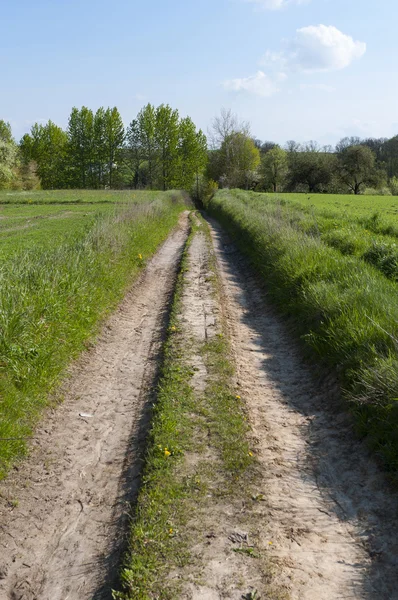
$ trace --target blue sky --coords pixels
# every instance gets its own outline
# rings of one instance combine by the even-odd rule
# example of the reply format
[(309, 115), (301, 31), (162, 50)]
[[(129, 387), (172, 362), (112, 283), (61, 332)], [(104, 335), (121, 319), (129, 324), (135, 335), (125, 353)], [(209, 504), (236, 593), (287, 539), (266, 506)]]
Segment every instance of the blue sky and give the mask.
[(129, 122), (145, 103), (169, 103), (184, 115), (190, 115), (204, 131), (221, 107), (231, 108), (240, 118), (250, 121), (253, 135), (261, 139), (284, 143), (288, 138), (300, 141), (316, 139), (322, 143), (334, 143), (344, 135), (387, 136), (398, 134), (398, 80), (397, 73), (398, 39), (396, 32), (398, 4), (395, 0), (228, 0), (148, 0), (144, 2), (132, 0), (55, 0), (49, 1), (3, 0), (0, 46), (1, 83), (0, 116), (11, 122), (15, 136), (19, 138), (36, 121), (50, 119), (65, 127), (72, 106), (118, 106), (125, 122)]

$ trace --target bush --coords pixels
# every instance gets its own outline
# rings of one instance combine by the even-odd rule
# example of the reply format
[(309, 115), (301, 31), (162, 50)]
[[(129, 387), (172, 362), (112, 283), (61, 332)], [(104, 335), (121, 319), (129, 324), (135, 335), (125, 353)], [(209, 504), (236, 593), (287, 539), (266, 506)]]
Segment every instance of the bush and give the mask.
[(393, 195), (391, 190), (390, 187), (384, 187), (378, 190), (373, 188), (366, 188), (364, 192), (364, 195), (377, 196), (389, 196)]

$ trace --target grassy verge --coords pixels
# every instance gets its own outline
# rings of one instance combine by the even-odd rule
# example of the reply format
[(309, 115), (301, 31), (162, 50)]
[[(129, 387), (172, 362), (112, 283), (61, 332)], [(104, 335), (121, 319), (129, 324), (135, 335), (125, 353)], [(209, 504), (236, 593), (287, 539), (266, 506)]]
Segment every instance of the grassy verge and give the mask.
[(398, 281), (398, 250), (397, 246), (398, 226), (395, 220), (388, 220), (378, 212), (372, 212), (364, 208), (362, 216), (357, 206), (357, 212), (353, 214), (343, 211), (339, 212), (331, 208), (326, 209), (324, 203), (321, 207), (301, 204), (296, 201), (286, 199), (277, 195), (272, 196), (233, 190), (229, 193), (239, 200), (247, 207), (260, 212), (264, 209), (268, 215), (272, 215), (277, 219), (288, 223), (294, 228), (312, 237), (317, 237), (325, 244), (340, 251), (344, 255), (350, 255), (363, 260), (375, 268), (388, 278), (394, 281)]
[[(114, 598), (121, 600), (148, 600), (154, 598), (169, 600), (177, 598), (182, 580), (169, 577), (177, 569), (181, 569), (192, 562), (190, 550), (197, 542), (191, 523), (208, 500), (208, 491), (217, 485), (217, 494), (231, 494), (230, 481), (241, 481), (248, 476), (254, 461), (248, 446), (247, 435), (248, 428), (241, 401), (234, 390), (233, 369), (225, 336), (221, 333), (215, 340), (198, 345), (193, 343), (184, 329), (181, 315), (186, 273), (189, 267), (188, 251), (194, 235), (198, 232), (197, 219), (193, 218), (191, 231), (183, 257), (171, 311), (163, 362), (146, 454), (143, 481), (131, 525), (130, 544), (121, 576), (123, 591), (114, 593)], [(195, 369), (192, 357), (199, 352), (203, 355), (207, 369), (209, 381), (204, 393), (197, 395), (191, 384)], [(210, 450), (212, 454), (211, 462), (204, 454)]]
[(148, 259), (177, 223), (179, 214), (185, 208), (182, 196), (177, 200), (169, 194), (158, 194), (157, 198), (147, 202), (125, 204), (105, 213), (90, 217), (87, 226), (73, 229), (53, 241), (13, 250), (1, 256), (0, 283), (1, 287), (0, 306), (0, 440), (0, 476), (4, 476), (10, 463), (26, 451), (26, 439), (30, 436), (42, 408), (56, 389), (67, 366), (85, 347), (101, 321), (122, 298), (127, 286), (131, 284)]
[(290, 319), (312, 357), (316, 357), (337, 372), (355, 415), (359, 432), (368, 438), (370, 444), (384, 460), (386, 467), (396, 475), (398, 470), (398, 302), (395, 285), (366, 263), (327, 246), (317, 237), (312, 237), (300, 231), (288, 220), (283, 212), (278, 213), (261, 203), (261, 211), (233, 193), (224, 191), (217, 194), (210, 203), (209, 210), (226, 228), (242, 250), (250, 259), (256, 271), (266, 282), (269, 295), (282, 313)]

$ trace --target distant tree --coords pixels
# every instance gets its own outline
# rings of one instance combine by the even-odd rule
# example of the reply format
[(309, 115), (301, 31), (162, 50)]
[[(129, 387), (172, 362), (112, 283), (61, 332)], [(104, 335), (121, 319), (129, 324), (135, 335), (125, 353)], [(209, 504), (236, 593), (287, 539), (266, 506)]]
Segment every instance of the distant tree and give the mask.
[(166, 190), (175, 186), (177, 176), (178, 160), (179, 126), (179, 115), (177, 110), (173, 110), (169, 105), (161, 105), (156, 109), (155, 122), (155, 141), (158, 154), (160, 177), (160, 185), (161, 189)]
[(386, 138), (367, 138), (362, 141), (362, 145), (366, 146), (374, 152), (377, 162), (380, 163), (385, 161), (385, 150), (386, 144), (389, 140)]
[(266, 154), (277, 146), (277, 144), (271, 141), (266, 141), (262, 143), (260, 148), (259, 149), (261, 154)]
[(11, 143), (13, 141), (12, 132), (11, 126), (10, 123), (0, 119), (0, 141), (7, 143)]
[(311, 193), (316, 192), (323, 192), (327, 190), (332, 180), (336, 167), (336, 159), (334, 154), (325, 153), (320, 151), (309, 151), (293, 152), (289, 157), (289, 188), (293, 191), (298, 188), (303, 188)]
[(285, 146), (285, 150), (291, 155), (291, 154), (295, 154), (301, 151), (302, 150), (301, 145), (297, 142), (293, 140), (290, 140), (286, 142)]
[(152, 189), (153, 186), (157, 168), (157, 152), (155, 136), (156, 126), (156, 110), (154, 106), (148, 103), (140, 112), (137, 117), (140, 135), (140, 141), (142, 153), (142, 158), (147, 164), (147, 178), (149, 187)]
[(17, 146), (11, 141), (6, 141), (0, 138), (0, 189), (7, 189), (13, 186), (13, 183), (16, 177), (15, 169), (17, 168), (18, 159)]
[(94, 116), (93, 129), (93, 153), (92, 157), (93, 169), (93, 187), (98, 188), (104, 187), (107, 183), (108, 157), (108, 153), (106, 143), (106, 128), (105, 109), (101, 106), (96, 112)]
[(287, 179), (288, 171), (289, 170), (287, 152), (278, 146), (276, 146), (270, 150), (262, 157), (260, 170), (260, 174), (262, 177), (265, 189), (272, 185), (273, 192), (276, 192), (284, 185)]
[(34, 161), (37, 165), (37, 174), (40, 178), (41, 184), (44, 189), (52, 189), (63, 188), (68, 185), (67, 168), (68, 144), (68, 134), (50, 120), (46, 125), (35, 123), (31, 129), (31, 133), (23, 136), (20, 146), (21, 154), (25, 162)]
[(104, 142), (106, 151), (107, 163), (107, 183), (111, 189), (114, 182), (114, 174), (115, 170), (118, 166), (118, 163), (121, 158), (125, 136), (124, 125), (118, 109), (115, 107), (113, 108), (106, 108), (104, 115)]
[(385, 161), (388, 177), (391, 178), (395, 176), (398, 177), (398, 136), (394, 136), (394, 137), (386, 141), (383, 147), (383, 151), (382, 153), (384, 163)]
[(140, 186), (140, 168), (143, 157), (139, 124), (138, 120), (134, 119), (127, 128), (126, 137), (126, 149), (127, 147), (126, 161), (129, 167), (130, 175), (130, 179), (132, 187), (137, 188)]
[(207, 138), (203, 131), (199, 130), (197, 134), (197, 150), (195, 154), (195, 176), (196, 184), (195, 188), (196, 198), (199, 199), (199, 185), (200, 179), (203, 175), (207, 166), (208, 162), (208, 149)]
[(213, 118), (209, 139), (210, 138), (213, 149), (219, 149), (224, 145), (225, 147), (226, 140), (231, 137), (232, 134), (240, 132), (248, 136), (250, 135), (250, 127), (248, 123), (239, 121), (237, 116), (229, 109), (222, 108), (219, 115)]
[(69, 164), (70, 168), (70, 184), (74, 187), (79, 188), (94, 187), (94, 175), (93, 171), (94, 155), (94, 116), (92, 110), (83, 106), (80, 110), (75, 107), (72, 109), (67, 128)]
[(336, 153), (340, 154), (341, 153), (348, 148), (353, 146), (357, 146), (362, 144), (362, 139), (356, 136), (352, 136), (350, 137), (345, 137), (340, 140), (336, 145)]
[(376, 161), (374, 153), (367, 147), (361, 145), (349, 146), (339, 154), (339, 173), (341, 181), (357, 196), (365, 186), (371, 186), (376, 187), (382, 184), (383, 176), (383, 172), (376, 168)]
[(178, 153), (179, 157), (178, 176), (178, 186), (186, 190), (191, 190), (196, 180), (196, 187), (198, 186), (199, 176), (206, 166), (207, 160), (207, 141), (202, 131), (197, 132), (195, 125), (190, 117), (181, 120), (179, 124), (179, 136)]
[(231, 187), (240, 187), (245, 189), (249, 189), (255, 177), (255, 173), (260, 163), (260, 155), (259, 150), (255, 146), (252, 139), (247, 135), (241, 132), (236, 132), (227, 137), (221, 146), (220, 153), (219, 167), (221, 174), (218, 179), (224, 186)]

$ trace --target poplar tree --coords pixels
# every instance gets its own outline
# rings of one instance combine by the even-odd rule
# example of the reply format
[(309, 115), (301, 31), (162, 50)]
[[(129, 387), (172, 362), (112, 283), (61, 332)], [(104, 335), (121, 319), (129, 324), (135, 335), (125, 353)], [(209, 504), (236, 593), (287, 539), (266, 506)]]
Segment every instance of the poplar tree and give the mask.
[(94, 180), (95, 182), (94, 187), (99, 188), (105, 185), (105, 174), (107, 170), (106, 132), (105, 125), (105, 109), (101, 106), (96, 112), (94, 118), (94, 149), (93, 153), (94, 173)]
[(150, 188), (152, 190), (157, 166), (157, 156), (155, 135), (156, 125), (156, 111), (154, 106), (148, 103), (139, 113), (137, 118), (138, 122), (141, 149), (142, 151), (142, 156), (143, 160), (147, 161), (148, 167), (148, 183)]
[(168, 105), (161, 104), (156, 110), (155, 140), (159, 158), (160, 174), (160, 185), (163, 190), (167, 190), (174, 186), (177, 177), (179, 130), (179, 115), (177, 110), (174, 110)]
[(79, 110), (74, 107), (69, 118), (67, 133), (68, 137), (68, 149), (70, 166), (71, 182), (74, 187), (84, 188), (89, 187), (93, 187), (93, 164), (94, 142), (94, 116), (92, 111), (84, 106)]
[(105, 136), (105, 145), (107, 156), (108, 182), (109, 187), (112, 187), (114, 180), (114, 172), (118, 165), (125, 137), (124, 125), (118, 109), (115, 107), (106, 109), (104, 116), (104, 122), (105, 126), (104, 130)]
[(129, 170), (131, 174), (130, 179), (133, 187), (136, 188), (140, 186), (140, 169), (143, 156), (143, 152), (141, 144), (141, 134), (138, 119), (134, 119), (128, 127), (126, 135), (126, 146), (127, 152), (126, 161), (128, 164)]
[(206, 137), (200, 129), (197, 133), (195, 125), (190, 117), (186, 117), (180, 121), (179, 128), (179, 162), (178, 167), (179, 173), (178, 180), (178, 186), (186, 190), (191, 190), (195, 183), (196, 186), (196, 192), (198, 196), (199, 178), (207, 163), (207, 141)]

